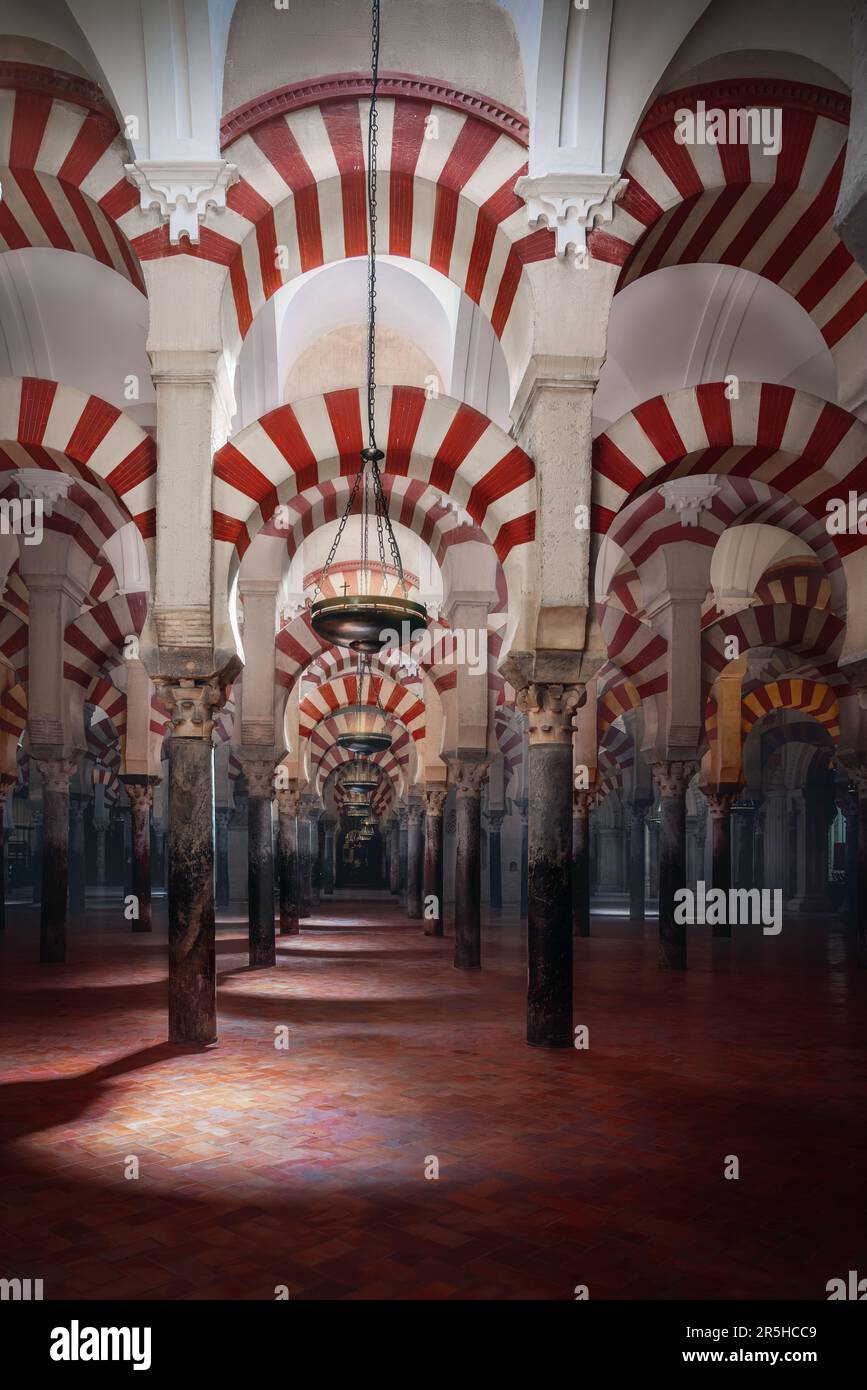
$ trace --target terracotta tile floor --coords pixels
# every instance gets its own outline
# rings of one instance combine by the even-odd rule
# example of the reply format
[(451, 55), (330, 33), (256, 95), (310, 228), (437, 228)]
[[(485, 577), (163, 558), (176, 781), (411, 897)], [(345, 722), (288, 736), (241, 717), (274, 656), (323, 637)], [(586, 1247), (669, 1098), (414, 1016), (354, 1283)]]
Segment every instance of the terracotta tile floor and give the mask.
[[(102, 909), (74, 927), (69, 966), (37, 967), (35, 909), (14, 909), (1, 947), (2, 1153), (0, 1160), (0, 1275), (43, 1278), (46, 1298), (269, 1298), (284, 1284), (293, 1298), (572, 1298), (575, 1284), (588, 1284), (591, 1298), (824, 1298), (827, 1279), (867, 1268), (867, 1122), (867, 975), (851, 969), (844, 925), (835, 919), (786, 925), (781, 937), (712, 942), (701, 929), (691, 935), (691, 969), (684, 977), (658, 973), (654, 929), (600, 917), (594, 938), (576, 942), (576, 1021), (590, 1027), (590, 1050), (549, 1053), (524, 1046), (524, 963), (520, 925), (505, 917), (486, 926), (484, 972), (460, 974), (451, 967), (451, 943), (426, 939), (388, 900), (333, 900), (299, 938), (280, 939), (278, 967), (251, 973), (245, 966), (243, 921), (229, 917), (219, 930), (220, 1046), (194, 1054), (164, 1044), (165, 932), (133, 937), (117, 913)], [(740, 1159), (739, 1181), (722, 1177), (727, 1154)], [(275, 1050), (275, 1028), (288, 1028), (289, 1048)], [(140, 1177), (124, 1178), (127, 1156), (138, 1158)], [(429, 1156), (439, 1159), (439, 1180), (424, 1178)]]

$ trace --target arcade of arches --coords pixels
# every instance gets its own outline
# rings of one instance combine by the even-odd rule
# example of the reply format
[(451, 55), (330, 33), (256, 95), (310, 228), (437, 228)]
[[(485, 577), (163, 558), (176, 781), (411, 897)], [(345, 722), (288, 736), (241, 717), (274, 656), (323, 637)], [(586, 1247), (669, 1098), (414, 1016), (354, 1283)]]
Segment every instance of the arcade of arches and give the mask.
[[(386, 497), (410, 595), (432, 615), (423, 640), (395, 631), (365, 665), (311, 626), (310, 601), (359, 588), (394, 595), (399, 571), (366, 549), (357, 505), (327, 566), (364, 443), (368, 231), (364, 160), (370, 86), (369, 5), (349, 0), (282, 6), (267, 0), (0, 0), (0, 777), (3, 813), (3, 1275), (44, 1277), (47, 1297), (205, 1297), (398, 1298), (627, 1296), (824, 1298), (825, 1282), (865, 1257), (856, 1111), (867, 1075), (867, 520), (867, 173), (867, 14), (844, 0), (684, 0), (663, 6), (645, 41), (639, 0), (382, 0), (375, 410)], [(727, 144), (707, 138), (700, 112), (767, 117)], [(357, 766), (345, 735), (386, 729), (388, 746)], [(689, 916), (684, 897), (726, 892), (720, 920)], [(735, 1152), (744, 1176), (719, 1198), (724, 1157)], [(349, 770), (370, 784), (360, 832)], [(141, 1157), (141, 1183), (122, 1181), (128, 1154)]]

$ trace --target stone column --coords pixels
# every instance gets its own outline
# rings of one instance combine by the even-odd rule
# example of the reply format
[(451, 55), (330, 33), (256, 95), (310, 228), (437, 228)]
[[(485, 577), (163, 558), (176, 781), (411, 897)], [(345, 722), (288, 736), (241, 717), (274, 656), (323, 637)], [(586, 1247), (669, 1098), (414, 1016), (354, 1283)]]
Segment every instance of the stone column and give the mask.
[(399, 897), (401, 907), (407, 909), (408, 859), (408, 808), (400, 805), (397, 809), (399, 828)]
[(0, 930), (5, 928), (6, 903), (5, 899), (7, 888), (6, 855), (6, 815), (7, 798), (17, 780), (14, 776), (7, 774), (0, 774)]
[(660, 761), (653, 764), (654, 779), (660, 797), (659, 850), (659, 965), (662, 970), (685, 970), (687, 965), (687, 924), (675, 922), (675, 892), (685, 887), (686, 859), (686, 789), (697, 767), (693, 761)]
[(41, 803), (32, 810), (32, 848), (33, 901), (36, 905), (41, 901), (42, 883), (43, 841), (43, 809)]
[(335, 840), (335, 822), (328, 817), (324, 823), (324, 839), (322, 873), (322, 892), (330, 895), (334, 893), (334, 862)]
[(435, 901), (435, 916), (426, 919), (425, 935), (442, 937), (444, 933), (444, 853), (443, 815), (447, 796), (447, 789), (439, 788), (425, 791), (423, 795), (425, 810), (424, 851), (424, 891), (425, 905), (432, 897)]
[(300, 884), (297, 821), (300, 797), (299, 791), (292, 789), (282, 789), (277, 792), (278, 818), (278, 872), (280, 907), (280, 935), (294, 935), (300, 933), (299, 916), (299, 902)]
[(311, 885), (312, 861), (311, 847), (312, 843), (311, 798), (302, 795), (299, 805), (297, 819), (298, 868), (299, 882), (299, 919), (310, 918), (312, 910), (312, 889)]
[(529, 854), (529, 835), (528, 802), (526, 799), (519, 803), (521, 822), (520, 890), (520, 914), (522, 919), (528, 919), (528, 876)]
[(867, 969), (867, 761), (858, 767), (852, 778), (857, 791), (858, 799), (857, 877), (857, 913), (856, 958), (859, 966)]
[(835, 791), (836, 803), (844, 818), (845, 830), (845, 877), (844, 882), (845, 896), (844, 900), (847, 908), (851, 911), (857, 910), (857, 876), (858, 856), (857, 849), (858, 827), (858, 799), (851, 787), (838, 785)]
[(572, 852), (571, 875), (572, 936), (586, 937), (590, 935), (590, 823), (589, 816), (596, 794), (588, 789), (573, 789), (572, 816)]
[(229, 850), (229, 825), (231, 810), (227, 807), (219, 807), (216, 811), (216, 907), (226, 908), (230, 901)]
[(87, 802), (81, 797), (70, 797), (69, 865), (69, 910), (71, 914), (82, 914), (85, 910), (85, 840), (84, 817)]
[(647, 894), (650, 900), (659, 900), (659, 832), (660, 824), (658, 815), (655, 811), (646, 820), (648, 835), (647, 860), (647, 873), (648, 887)]
[(252, 752), (243, 754), (242, 760), (248, 791), (248, 919), (249, 963), (252, 968), (268, 968), (276, 964), (272, 807), (275, 755), (255, 756)]
[[(734, 795), (708, 789), (704, 792), (707, 802), (711, 828), (712, 872), (712, 887), (728, 893), (732, 886), (731, 825), (731, 809), (734, 799)], [(712, 934), (716, 937), (731, 937), (731, 923), (727, 920), (713, 925)]]
[(502, 909), (501, 831), (505, 815), (504, 809), (488, 810), (487, 814), (488, 830), (489, 887), (489, 898), (490, 906), (495, 909)]
[(529, 815), (528, 873), (528, 980), (527, 1041), (530, 1046), (557, 1047), (573, 1046), (572, 1001), (572, 836), (573, 784), (572, 749), (573, 715), (583, 692), (578, 685), (540, 684), (529, 685), (518, 692), (518, 706), (527, 718), (529, 735), (528, 764)]
[(169, 965), (168, 995), (170, 1043), (209, 1045), (217, 1039), (214, 877), (213, 712), (223, 697), (218, 685), (184, 677), (172, 683), (160, 682), (159, 695), (171, 712), (172, 735), (169, 741), (169, 868), (168, 877)]
[(481, 787), (487, 772), (487, 763), (455, 759), (450, 762), (453, 771), (456, 793), (455, 866), (454, 887), (455, 896), (454, 967), (462, 969), (481, 968), (480, 871)]
[[(106, 880), (106, 841), (108, 822), (104, 809), (95, 799), (94, 815), (93, 822), (95, 837), (95, 859), (96, 882), (99, 887), (104, 887)], [(102, 790), (100, 787), (95, 790)]]
[(422, 916), (422, 816), (423, 812), (421, 804), (413, 799), (407, 809), (407, 916), (413, 920), (420, 920)]
[(159, 782), (159, 778), (137, 775), (122, 775), (121, 780), (126, 790), (130, 806), (132, 845), (132, 881), (131, 890), (138, 903), (138, 916), (131, 919), (132, 932), (150, 932), (152, 928), (151, 893), (151, 856), (150, 819), (153, 796), (153, 787)]
[(41, 879), (40, 963), (63, 963), (66, 959), (66, 940), (69, 834), (69, 780), (77, 765), (77, 758), (63, 756), (36, 757), (35, 761), (43, 782), (42, 810), (43, 823)]
[(321, 903), (322, 867), (324, 848), (324, 829), (322, 823), (322, 810), (317, 805), (312, 812), (311, 829), (311, 906), (318, 911)]
[(398, 896), (400, 889), (400, 833), (399, 818), (395, 812), (390, 822), (389, 879), (389, 890), (392, 895)]
[(647, 802), (637, 801), (627, 805), (629, 830), (629, 867), (628, 878), (629, 900), (629, 916), (632, 921), (645, 922), (645, 894), (646, 872), (645, 830), (647, 806)]

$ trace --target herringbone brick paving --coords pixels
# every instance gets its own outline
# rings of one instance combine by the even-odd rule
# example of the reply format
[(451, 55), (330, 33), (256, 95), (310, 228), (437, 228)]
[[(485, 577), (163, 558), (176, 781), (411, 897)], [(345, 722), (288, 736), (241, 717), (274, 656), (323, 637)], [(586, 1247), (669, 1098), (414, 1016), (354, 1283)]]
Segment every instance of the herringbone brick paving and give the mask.
[[(788, 924), (780, 937), (716, 941), (696, 930), (685, 976), (657, 971), (654, 927), (596, 918), (591, 938), (575, 942), (576, 1022), (590, 1027), (590, 1049), (544, 1053), (524, 1046), (525, 968), (521, 925), (506, 915), (485, 925), (483, 971), (455, 972), (449, 942), (426, 939), (387, 897), (336, 896), (298, 937), (279, 939), (276, 969), (249, 971), (241, 915), (222, 923), (218, 941), (220, 1044), (209, 1051), (187, 1051), (165, 1044), (165, 934), (159, 911), (153, 936), (131, 935), (118, 907), (95, 910), (70, 927), (70, 964), (38, 967), (36, 910), (14, 908), (2, 947), (2, 1156), (0, 1160), (0, 1274), (44, 1279), (45, 1298), (271, 1299), (278, 1284), (300, 1299), (568, 1299), (585, 1283), (592, 1298), (824, 1298), (827, 1279), (867, 1266), (865, 1062), (867, 978), (851, 966), (849, 937), (839, 919)], [(723, 1177), (727, 1155), (740, 1158), (740, 1180)], [(439, 1179), (424, 1177), (432, 1157), (439, 1159)], [(124, 1177), (130, 1158), (138, 1159), (139, 1178)], [(284, 1026), (289, 1047), (274, 1047)]]

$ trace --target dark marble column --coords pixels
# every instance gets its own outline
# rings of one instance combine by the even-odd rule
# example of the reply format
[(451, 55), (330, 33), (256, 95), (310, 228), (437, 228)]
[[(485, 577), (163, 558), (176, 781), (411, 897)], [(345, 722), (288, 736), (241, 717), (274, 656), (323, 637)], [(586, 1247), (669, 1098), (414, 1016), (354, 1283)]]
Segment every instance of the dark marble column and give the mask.
[(395, 812), (390, 822), (389, 879), (389, 889), (392, 895), (398, 896), (400, 889), (400, 833), (399, 818)]
[(661, 969), (684, 970), (687, 966), (687, 925), (675, 921), (675, 893), (686, 886), (686, 789), (697, 767), (693, 761), (660, 761), (653, 765), (654, 780), (660, 796), (659, 843), (659, 965)]
[(397, 810), (399, 829), (399, 899), (401, 907), (407, 909), (408, 863), (408, 809), (404, 806), (399, 806)]
[(629, 899), (629, 919), (636, 922), (644, 922), (646, 910), (645, 890), (646, 878), (646, 853), (645, 840), (647, 803), (643, 801), (627, 803), (629, 819), (629, 868), (628, 877)]
[(502, 827), (505, 816), (505, 809), (489, 809), (487, 813), (488, 830), (489, 898), (491, 908), (502, 909), (502, 864), (501, 841)]
[[(447, 795), (446, 788), (425, 790), (424, 797), (425, 814), (424, 835), (424, 869), (425, 935), (442, 937), (444, 933), (444, 851), (443, 816)], [(434, 907), (434, 916), (427, 917), (429, 903)]]
[(322, 872), (322, 892), (331, 895), (334, 891), (335, 822), (327, 818), (324, 823), (324, 842)]
[(595, 793), (588, 789), (573, 789), (572, 818), (571, 881), (572, 936), (585, 937), (590, 936), (590, 811), (595, 800)]
[(517, 803), (521, 819), (520, 891), (520, 914), (522, 919), (527, 919), (528, 915), (529, 857), (529, 836), (528, 801), (525, 799)]
[(216, 906), (222, 908), (228, 907), (230, 900), (229, 851), (229, 825), (231, 810), (227, 807), (218, 807), (216, 813)]
[(300, 884), (297, 820), (300, 798), (298, 791), (294, 789), (282, 789), (277, 791), (278, 819), (278, 866), (280, 935), (294, 935), (300, 933), (299, 916), (299, 904)]
[(205, 1045), (217, 1041), (214, 875), (213, 710), (222, 697), (218, 686), (183, 678), (172, 683), (160, 682), (158, 695), (171, 712), (173, 731), (169, 741), (169, 869), (168, 873), (169, 973), (168, 985), (169, 1042)]
[(121, 776), (129, 800), (132, 846), (132, 874), (131, 891), (137, 900), (139, 916), (131, 919), (132, 932), (150, 932), (152, 928), (151, 893), (151, 847), (150, 822), (154, 786), (159, 784), (160, 778), (135, 774)]
[[(705, 788), (704, 792), (708, 805), (708, 813), (711, 825), (712, 887), (721, 889), (727, 893), (732, 886), (731, 810), (734, 799), (732, 794)], [(731, 923), (727, 920), (713, 925), (712, 934), (716, 937), (731, 937)]]
[(313, 829), (311, 818), (311, 804), (309, 797), (301, 796), (297, 819), (298, 868), (299, 878), (299, 919), (310, 918), (312, 911), (312, 890), (311, 886), (312, 858), (311, 852)]
[(741, 794), (733, 804), (730, 815), (733, 869), (732, 876), (733, 886), (749, 888), (762, 886), (762, 872), (760, 858), (757, 854), (757, 846), (759, 799)]
[(420, 802), (412, 801), (408, 807), (407, 822), (407, 916), (413, 920), (422, 920), (422, 883), (423, 873), (422, 850), (422, 821), (423, 809)]
[(312, 812), (311, 827), (311, 907), (318, 911), (321, 903), (322, 871), (322, 866), (324, 854), (324, 828), (322, 824), (322, 810), (317, 805)]
[(66, 938), (68, 883), (69, 825), (69, 780), (77, 765), (77, 758), (64, 756), (33, 757), (43, 782), (42, 815), (40, 963), (63, 963), (66, 959)]
[(96, 864), (95, 866), (97, 886), (104, 887), (106, 880), (106, 841), (108, 822), (104, 810), (101, 815), (97, 813), (94, 817), (95, 847)]
[(852, 778), (857, 789), (858, 801), (857, 887), (857, 915), (856, 958), (859, 966), (867, 969), (867, 762), (863, 762)]
[[(17, 780), (14, 776), (6, 774), (0, 774), (0, 930), (4, 929), (6, 924), (6, 901), (7, 883), (6, 850), (7, 801)], [(11, 814), (8, 818), (11, 823)]]
[(572, 1003), (572, 908), (573, 716), (583, 691), (576, 685), (536, 683), (518, 692), (518, 705), (528, 722), (529, 843), (528, 848), (528, 960), (527, 1043), (539, 1047), (567, 1047), (573, 1044)]
[(845, 833), (844, 850), (845, 861), (844, 882), (844, 902), (849, 911), (854, 912), (857, 908), (857, 875), (858, 855), (857, 850), (858, 828), (858, 796), (851, 787), (838, 785), (835, 791), (836, 803), (844, 818)]
[(85, 838), (84, 817), (87, 803), (80, 797), (70, 797), (69, 858), (69, 910), (71, 914), (82, 914), (85, 910)]
[(487, 763), (454, 759), (451, 763), (456, 792), (455, 866), (454, 888), (455, 896), (454, 967), (464, 969), (481, 968), (480, 874), (481, 786), (487, 774)]
[(272, 804), (276, 756), (272, 751), (266, 755), (255, 755), (252, 751), (241, 756), (248, 791), (247, 812), (248, 836), (248, 925), (249, 963), (252, 968), (268, 968), (276, 964), (274, 876), (272, 818)]
[(41, 802), (32, 810), (32, 835), (31, 839), (32, 847), (31, 863), (33, 879), (33, 901), (36, 905), (41, 901), (42, 883), (43, 837), (43, 806)]

